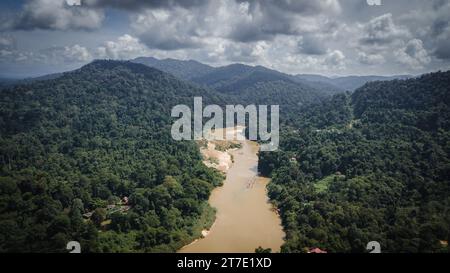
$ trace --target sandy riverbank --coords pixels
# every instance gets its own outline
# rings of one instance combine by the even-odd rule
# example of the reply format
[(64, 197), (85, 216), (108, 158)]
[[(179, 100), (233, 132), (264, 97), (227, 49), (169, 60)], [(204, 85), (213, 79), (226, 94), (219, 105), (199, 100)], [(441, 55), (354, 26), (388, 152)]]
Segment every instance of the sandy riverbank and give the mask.
[[(275, 252), (280, 250), (284, 236), (280, 219), (270, 203), (267, 194), (266, 186), (271, 180), (258, 176), (257, 170), (258, 156), (257, 158), (258, 144), (247, 140), (235, 140), (242, 148), (223, 151), (216, 150), (219, 144), (222, 149), (224, 143), (212, 141), (202, 149), (206, 164), (226, 173), (226, 179), (223, 186), (213, 190), (209, 200), (210, 205), (217, 209), (216, 220), (210, 230), (204, 230), (202, 234), (203, 238), (198, 239), (178, 251), (182, 253), (197, 253), (220, 252), (232, 253), (241, 252), (253, 252), (258, 247), (270, 248)], [(242, 133), (243, 127), (225, 131), (230, 134)], [(223, 134), (223, 131), (216, 130), (215, 134)]]

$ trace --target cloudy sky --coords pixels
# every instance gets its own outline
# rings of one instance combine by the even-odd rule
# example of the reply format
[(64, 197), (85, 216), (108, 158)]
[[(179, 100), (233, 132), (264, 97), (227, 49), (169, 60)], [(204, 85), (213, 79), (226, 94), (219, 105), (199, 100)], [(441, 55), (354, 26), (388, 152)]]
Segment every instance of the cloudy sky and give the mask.
[(420, 74), (425, 72), (450, 69), (450, 0), (381, 0), (381, 6), (369, 5), (367, 0), (148, 0), (31, 0), (27, 1), (1, 0), (0, 5), (0, 77), (34, 76), (73, 69), (98, 58), (117, 59), (129, 59), (141, 56), (150, 56), (162, 58), (192, 59), (216, 66), (239, 62), (254, 65), (262, 65), (288, 73), (315, 73), (327, 75), (365, 75)]

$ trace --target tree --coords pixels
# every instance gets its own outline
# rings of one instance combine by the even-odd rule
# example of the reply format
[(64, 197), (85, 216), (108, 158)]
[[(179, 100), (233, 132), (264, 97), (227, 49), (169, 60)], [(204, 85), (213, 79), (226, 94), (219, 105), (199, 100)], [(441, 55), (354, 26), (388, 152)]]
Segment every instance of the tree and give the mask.
[(102, 222), (106, 219), (106, 210), (102, 208), (99, 208), (95, 209), (91, 217), (92, 222), (98, 227), (100, 227)]
[(272, 251), (272, 249), (270, 248), (266, 248), (266, 249), (261, 247), (260, 245), (259, 247), (255, 249), (255, 253), (263, 254), (264, 253), (271, 253)]

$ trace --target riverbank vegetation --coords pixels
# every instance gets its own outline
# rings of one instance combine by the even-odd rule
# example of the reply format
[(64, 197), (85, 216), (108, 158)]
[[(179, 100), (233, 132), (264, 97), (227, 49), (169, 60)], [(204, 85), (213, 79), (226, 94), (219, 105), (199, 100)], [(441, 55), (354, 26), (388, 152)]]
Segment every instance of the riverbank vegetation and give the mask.
[(213, 213), (207, 203), (211, 190), (222, 183), (223, 175), (204, 165), (196, 143), (174, 141), (170, 135), (170, 109), (177, 104), (192, 104), (191, 98), (198, 94), (211, 103), (220, 103), (220, 98), (209, 91), (196, 88), (160, 71), (140, 65), (124, 62), (96, 61), (76, 71), (67, 73), (56, 79), (21, 85), (1, 91), (0, 112), (0, 252), (67, 252), (66, 245), (69, 241), (80, 241), (83, 252), (172, 252), (199, 236), (202, 229), (212, 223)]
[(450, 220), (450, 72), (440, 72), (422, 76), (416, 79), (369, 83), (351, 94), (340, 94), (321, 104), (303, 109), (301, 115), (286, 126), (281, 135), (281, 150), (274, 153), (260, 152), (259, 171), (273, 178), (269, 186), (269, 195), (279, 208), (286, 233), (286, 242), (282, 249), (283, 252), (304, 252), (311, 247), (319, 247), (330, 252), (365, 252), (366, 244), (371, 241), (379, 241), (383, 252), (449, 252)]

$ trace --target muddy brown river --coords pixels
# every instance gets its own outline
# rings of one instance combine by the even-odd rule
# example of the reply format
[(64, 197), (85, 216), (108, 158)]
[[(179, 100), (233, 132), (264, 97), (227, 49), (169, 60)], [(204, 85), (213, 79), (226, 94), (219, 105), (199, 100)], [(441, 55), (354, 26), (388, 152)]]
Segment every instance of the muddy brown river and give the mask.
[(282, 228), (280, 219), (269, 202), (267, 194), (266, 186), (269, 182), (269, 179), (258, 176), (257, 169), (258, 159), (257, 155), (258, 149), (258, 145), (254, 142), (245, 140), (241, 142), (243, 148), (229, 152), (233, 155), (234, 162), (228, 171), (226, 179), (223, 186), (215, 189), (212, 193), (209, 200), (210, 205), (217, 209), (216, 220), (206, 237), (197, 240), (178, 251), (181, 253), (212, 253), (216, 252), (235, 253), (253, 253), (257, 247), (271, 248), (273, 252), (279, 252), (285, 235)]

